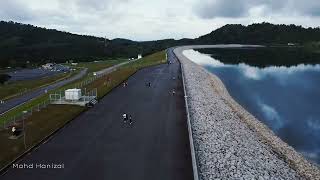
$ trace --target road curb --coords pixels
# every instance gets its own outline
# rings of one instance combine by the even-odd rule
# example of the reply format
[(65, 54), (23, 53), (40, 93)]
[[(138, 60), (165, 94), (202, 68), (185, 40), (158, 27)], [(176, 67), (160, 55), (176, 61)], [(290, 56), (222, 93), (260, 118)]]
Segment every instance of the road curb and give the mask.
[(184, 71), (183, 66), (179, 59), (177, 57), (174, 51), (174, 48), (172, 48), (172, 52), (176, 59), (179, 61), (180, 65), (180, 69), (182, 77), (182, 81), (184, 93), (185, 105), (187, 118), (187, 122), (189, 138), (190, 149), (192, 161), (193, 173), (194, 180), (199, 180), (198, 165), (195, 153), (194, 142), (193, 137), (191, 124), (190, 115), (188, 104), (188, 99), (187, 92), (186, 88), (185, 83)]

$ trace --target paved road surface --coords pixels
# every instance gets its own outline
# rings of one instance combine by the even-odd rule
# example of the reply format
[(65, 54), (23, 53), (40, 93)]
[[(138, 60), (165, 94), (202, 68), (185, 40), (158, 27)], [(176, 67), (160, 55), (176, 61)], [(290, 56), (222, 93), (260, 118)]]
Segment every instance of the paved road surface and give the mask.
[(48, 77), (59, 74), (64, 73), (61, 71), (53, 71), (45, 69), (39, 68), (35, 68), (31, 69), (24, 69), (16, 70), (6, 73), (11, 76), (9, 80), (9, 82), (16, 81), (33, 80)]
[[(64, 169), (11, 169), (0, 179), (4, 180), (27, 179), (99, 179), (122, 180), (188, 180), (193, 178), (187, 127), (180, 71), (178, 61), (171, 65), (161, 65), (145, 69), (138, 72), (128, 80), (128, 88), (118, 87), (101, 100), (96, 106), (78, 117), (55, 135), (51, 140), (44, 144), (21, 160), (19, 164), (41, 163), (45, 164), (56, 163), (64, 163)], [(134, 122), (131, 126), (122, 122), (121, 116), (123, 112), (131, 114)], [(151, 88), (146, 87), (146, 82), (151, 82)], [(171, 95), (172, 89), (176, 89), (176, 95)], [(174, 81), (172, 77), (180, 77)]]
[(13, 99), (6, 100), (4, 104), (0, 104), (0, 114), (1, 114), (17, 106), (26, 102), (39, 96), (44, 94), (46, 89), (48, 91), (61, 87), (69, 83), (79, 79), (83, 77), (86, 74), (87, 70), (88, 69), (84, 69), (77, 74), (71, 77), (66, 79), (52, 84), (32, 91), (17, 97), (11, 98)]

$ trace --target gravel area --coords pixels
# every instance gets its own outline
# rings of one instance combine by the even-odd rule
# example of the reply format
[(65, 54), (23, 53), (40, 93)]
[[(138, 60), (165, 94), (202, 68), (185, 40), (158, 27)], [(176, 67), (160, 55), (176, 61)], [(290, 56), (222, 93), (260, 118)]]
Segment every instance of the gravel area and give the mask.
[(198, 168), (200, 179), (297, 179), (320, 179), (319, 167), (311, 164), (293, 149), (276, 136), (273, 133), (269, 128), (259, 121), (233, 100), (218, 77), (208, 72), (200, 66), (192, 62), (182, 55), (182, 50), (193, 48), (191, 47), (181, 47), (174, 50), (182, 65), (185, 76), (185, 83), (187, 91), (188, 100), (188, 104), (190, 112), (192, 130)]

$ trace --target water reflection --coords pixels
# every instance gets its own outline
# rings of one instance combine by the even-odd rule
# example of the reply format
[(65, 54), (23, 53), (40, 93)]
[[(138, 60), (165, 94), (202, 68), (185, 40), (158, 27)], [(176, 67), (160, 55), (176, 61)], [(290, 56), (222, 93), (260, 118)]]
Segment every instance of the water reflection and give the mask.
[(320, 164), (320, 85), (320, 65), (306, 65), (302, 64), (295, 66), (288, 67), (282, 66), (279, 67), (273, 66), (262, 68), (254, 67), (243, 63), (237, 64), (225, 64), (213, 58), (209, 55), (203, 54), (193, 50), (187, 50), (182, 53), (195, 62), (201, 65), (211, 72), (217, 75), (223, 81), (229, 92), (240, 104), (271, 128), (277, 135), (309, 159)]

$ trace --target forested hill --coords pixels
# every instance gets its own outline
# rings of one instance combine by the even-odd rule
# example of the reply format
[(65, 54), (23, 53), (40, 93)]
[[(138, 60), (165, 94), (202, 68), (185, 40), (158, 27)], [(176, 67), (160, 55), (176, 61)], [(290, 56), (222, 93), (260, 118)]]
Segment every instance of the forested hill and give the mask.
[(103, 49), (104, 41), (103, 39), (89, 36), (82, 36), (60, 31), (41, 28), (35, 27), (31, 25), (27, 25), (10, 22), (0, 22), (0, 60), (1, 66), (8, 66), (23, 65), (26, 61), (30, 61), (32, 63), (42, 61), (48, 61), (53, 60), (58, 61), (62, 60), (89, 56), (93, 55), (98, 56), (103, 56)]
[(60, 31), (36, 27), (31, 25), (27, 25), (18, 23), (0, 21), (0, 68), (11, 66), (25, 66), (28, 61), (32, 64), (39, 64), (47, 62), (64, 62), (68, 60), (81, 61), (91, 61), (102, 58), (121, 58), (136, 57), (138, 53), (145, 55), (174, 46), (180, 45), (197, 44), (241, 43), (244, 44), (286, 44), (290, 42), (295, 43), (304, 44), (307, 42), (316, 42), (311, 44), (319, 47), (320, 37), (320, 28), (310, 28), (306, 29), (300, 26), (290, 25), (275, 25), (267, 23), (257, 24), (253, 24), (248, 26), (238, 25), (226, 25), (208, 34), (195, 39), (185, 39), (177, 40), (171, 39), (152, 41), (139, 42), (123, 39), (106, 40), (98, 37), (78, 35)]
[(32, 64), (39, 64), (52, 61), (57, 62), (65, 62), (66, 60), (83, 61), (91, 61), (102, 58), (121, 58), (136, 57), (138, 53), (144, 55), (152, 53), (161, 49), (164, 49), (173, 45), (175, 40), (165, 40), (145, 42), (139, 42), (123, 39), (106, 40), (98, 37), (78, 35), (60, 31), (36, 27), (31, 25), (27, 25), (18, 23), (0, 21), (0, 67), (17, 66), (24, 66), (28, 60)]
[(206, 44), (229, 43), (256, 44), (279, 44), (296, 43), (303, 44), (307, 42), (311, 42), (320, 41), (320, 28), (303, 28), (302, 26), (290, 25), (276, 25), (268, 23), (263, 23), (259, 24), (253, 24), (248, 26), (244, 26), (239, 24), (226, 25), (206, 35), (200, 37), (196, 39), (196, 42), (200, 42)]

